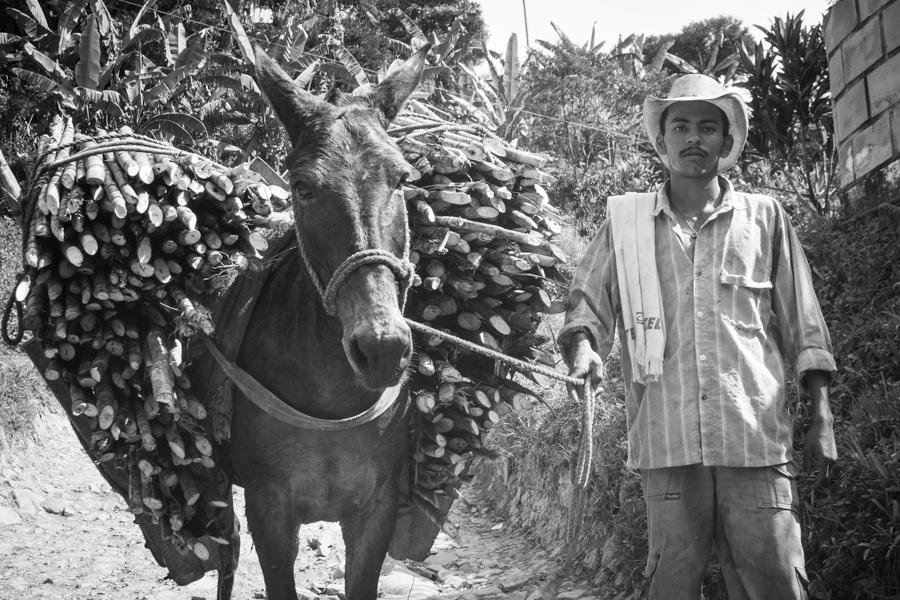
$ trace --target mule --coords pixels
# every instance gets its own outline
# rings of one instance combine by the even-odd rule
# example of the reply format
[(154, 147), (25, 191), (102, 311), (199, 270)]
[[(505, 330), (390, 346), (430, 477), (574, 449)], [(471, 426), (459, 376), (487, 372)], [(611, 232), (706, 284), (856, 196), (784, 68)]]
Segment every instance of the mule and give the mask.
[[(412, 336), (401, 312), (408, 280), (408, 225), (404, 198), (398, 189), (412, 171), (385, 128), (420, 82), (426, 47), (365, 95), (331, 94), (326, 103), (301, 89), (267, 56), (257, 49), (257, 80), (287, 132), (293, 147), (288, 159), (296, 233), (301, 251), (283, 260), (272, 270), (253, 310), (237, 363), (285, 403), (317, 419), (340, 420), (367, 410), (389, 389), (401, 389), (412, 354)], [(409, 398), (404, 389), (383, 414), (367, 424), (337, 431), (302, 430), (268, 415), (241, 393), (235, 395), (229, 455), (238, 484), (245, 488), (247, 521), (261, 565), (269, 600), (297, 599), (293, 567), (298, 551), (300, 525), (318, 521), (339, 521), (346, 547), (345, 588), (347, 600), (371, 600), (376, 597), (380, 570), (390, 543), (397, 513), (399, 480), (407, 458)], [(220, 573), (219, 600), (230, 598), (232, 573)]]

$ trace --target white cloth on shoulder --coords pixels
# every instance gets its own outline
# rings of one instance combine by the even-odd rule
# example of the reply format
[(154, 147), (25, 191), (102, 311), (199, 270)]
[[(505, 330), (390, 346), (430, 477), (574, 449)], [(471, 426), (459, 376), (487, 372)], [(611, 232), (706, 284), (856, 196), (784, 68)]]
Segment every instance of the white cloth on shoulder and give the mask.
[(628, 193), (623, 196), (608, 197), (607, 212), (614, 246), (621, 304), (627, 345), (630, 357), (632, 376), (636, 382), (644, 384), (658, 380), (661, 374), (665, 347), (665, 326), (660, 286), (655, 255), (655, 216), (653, 212), (656, 193)]

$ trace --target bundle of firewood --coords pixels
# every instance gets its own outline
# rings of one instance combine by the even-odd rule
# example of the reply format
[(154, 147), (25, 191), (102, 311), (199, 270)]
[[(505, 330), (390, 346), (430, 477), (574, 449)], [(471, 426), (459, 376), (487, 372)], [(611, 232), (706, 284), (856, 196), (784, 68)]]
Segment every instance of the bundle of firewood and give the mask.
[(86, 420), (94, 460), (128, 470), (128, 507), (135, 515), (148, 514), (181, 549), (207, 561), (210, 551), (199, 538), (223, 542), (213, 526), (217, 511), (230, 505), (213, 484), (225, 477), (216, 461), (216, 442), (229, 437), (231, 406), (194, 395), (184, 354), (185, 342), (195, 332), (212, 333), (213, 319), (198, 299), (233, 280), (235, 273), (258, 267), (268, 242), (255, 228), (262, 226), (282, 230), (290, 226), (289, 196), (286, 186), (272, 184), (245, 163), (230, 169), (148, 138), (133, 135), (127, 128), (90, 137), (75, 132), (72, 122), (59, 119), (38, 151), (43, 173), (26, 197), (24, 255), (26, 274), (13, 293), (25, 305), (22, 327), (34, 333), (48, 361), (43, 377), (67, 384), (73, 417)]
[[(553, 365), (548, 339), (536, 333), (542, 314), (563, 310), (560, 302), (553, 299), (558, 266), (567, 258), (554, 242), (561, 229), (555, 209), (550, 203), (542, 185), (553, 181), (542, 169), (549, 157), (515, 149), (478, 126), (458, 124), (435, 108), (413, 101), (389, 131), (398, 141), (406, 159), (418, 170), (417, 179), (403, 189), (411, 210), (412, 261), (417, 264), (417, 274), (407, 304), (408, 317), (483, 347), (522, 359)], [(412, 454), (416, 463), (412, 499), (427, 513), (440, 518), (449, 504), (443, 496), (454, 498), (470, 458), (485, 452), (485, 435), (511, 410), (525, 410), (534, 392), (514, 379), (515, 369), (452, 343), (437, 334), (416, 334), (416, 373), (412, 382), (412, 398), (417, 409), (412, 428)]]

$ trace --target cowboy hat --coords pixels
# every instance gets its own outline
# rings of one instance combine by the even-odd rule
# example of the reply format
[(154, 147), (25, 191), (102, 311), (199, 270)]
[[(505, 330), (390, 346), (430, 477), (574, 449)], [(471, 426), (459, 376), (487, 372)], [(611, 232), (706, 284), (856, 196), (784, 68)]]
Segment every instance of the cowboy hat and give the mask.
[[(702, 74), (689, 74), (676, 79), (672, 86), (667, 98), (659, 98), (649, 95), (643, 102), (643, 123), (650, 140), (656, 149), (656, 139), (660, 133), (660, 118), (666, 108), (677, 102), (692, 101), (702, 101), (707, 102), (721, 109), (727, 118), (729, 134), (733, 137), (734, 142), (728, 155), (719, 159), (718, 170), (725, 171), (734, 165), (740, 154), (746, 141), (748, 128), (748, 117), (746, 105), (741, 95), (732, 89), (728, 90), (713, 78)], [(665, 154), (660, 154), (663, 163), (668, 168), (669, 162)]]

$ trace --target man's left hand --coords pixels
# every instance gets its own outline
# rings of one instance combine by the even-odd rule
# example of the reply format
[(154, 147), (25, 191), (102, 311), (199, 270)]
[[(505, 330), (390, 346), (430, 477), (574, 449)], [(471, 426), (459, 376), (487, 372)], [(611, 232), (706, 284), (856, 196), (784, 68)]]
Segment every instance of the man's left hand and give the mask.
[(806, 434), (804, 448), (804, 469), (808, 474), (814, 469), (819, 472), (814, 483), (815, 488), (820, 487), (830, 475), (831, 468), (837, 457), (837, 452), (833, 424), (833, 420), (814, 419)]

